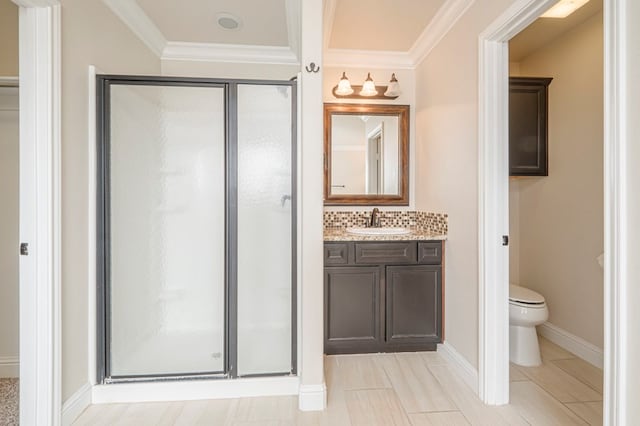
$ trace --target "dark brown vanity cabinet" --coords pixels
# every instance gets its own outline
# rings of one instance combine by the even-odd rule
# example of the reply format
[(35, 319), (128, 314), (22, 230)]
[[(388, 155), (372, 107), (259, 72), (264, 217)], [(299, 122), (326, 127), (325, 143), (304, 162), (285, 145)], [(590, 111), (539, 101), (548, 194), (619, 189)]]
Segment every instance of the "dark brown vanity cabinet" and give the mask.
[(435, 350), (442, 337), (442, 259), (443, 241), (357, 242), (325, 242), (324, 254), (325, 353), (330, 354)]
[(548, 87), (553, 78), (510, 77), (509, 82), (509, 172), (510, 176), (548, 176)]

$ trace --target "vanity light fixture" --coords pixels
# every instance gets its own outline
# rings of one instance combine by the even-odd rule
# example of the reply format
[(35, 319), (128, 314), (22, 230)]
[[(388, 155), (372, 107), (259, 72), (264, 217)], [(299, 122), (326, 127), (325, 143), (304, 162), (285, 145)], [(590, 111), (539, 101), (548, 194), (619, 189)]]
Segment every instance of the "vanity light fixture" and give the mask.
[(590, 0), (560, 0), (543, 14), (542, 13), (541, 17), (546, 18), (564, 18), (568, 16), (574, 12), (588, 2)]
[(401, 93), (400, 86), (394, 72), (392, 75), (388, 86), (376, 86), (369, 72), (362, 86), (352, 86), (344, 71), (339, 81), (338, 85), (334, 86), (332, 93), (337, 98), (370, 99), (396, 99)]

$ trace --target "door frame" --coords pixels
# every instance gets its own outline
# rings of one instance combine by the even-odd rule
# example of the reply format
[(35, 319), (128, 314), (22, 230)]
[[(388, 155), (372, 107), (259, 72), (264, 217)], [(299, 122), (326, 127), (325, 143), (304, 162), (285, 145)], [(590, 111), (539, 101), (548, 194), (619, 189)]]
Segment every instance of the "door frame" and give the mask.
[(60, 101), (61, 61), (60, 48), (61, 12), (58, 0), (13, 0), (19, 7), (19, 58), (20, 134), (20, 241), (28, 244), (29, 254), (20, 257), (20, 425), (59, 425), (61, 420), (61, 341), (60, 337), (61, 319), (60, 301), (61, 253), (61, 219), (60, 148), (61, 114)]
[[(556, 0), (517, 0), (479, 36), (479, 198), (479, 205), (479, 396), (485, 403), (493, 405), (506, 404), (509, 399), (509, 389), (508, 248), (502, 245), (501, 237), (508, 234), (508, 41), (553, 4)], [(622, 148), (626, 143), (620, 129), (624, 129), (626, 124), (626, 110), (625, 99), (627, 76), (624, 67), (626, 61), (624, 16), (629, 0), (604, 0), (605, 98), (604, 173), (605, 244), (604, 301), (605, 306), (604, 405), (604, 424), (624, 424), (626, 407), (625, 382), (626, 373), (625, 354), (626, 313), (623, 302), (628, 284), (625, 280), (626, 261), (624, 243), (626, 232), (625, 212), (627, 179)]]

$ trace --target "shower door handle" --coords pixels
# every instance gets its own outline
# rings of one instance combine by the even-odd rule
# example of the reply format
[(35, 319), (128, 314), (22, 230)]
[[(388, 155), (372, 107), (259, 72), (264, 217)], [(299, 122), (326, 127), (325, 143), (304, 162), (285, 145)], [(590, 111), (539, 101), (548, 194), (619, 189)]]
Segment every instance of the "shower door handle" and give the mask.
[(281, 207), (284, 207), (285, 203), (287, 200), (291, 200), (291, 195), (286, 194), (281, 197)]

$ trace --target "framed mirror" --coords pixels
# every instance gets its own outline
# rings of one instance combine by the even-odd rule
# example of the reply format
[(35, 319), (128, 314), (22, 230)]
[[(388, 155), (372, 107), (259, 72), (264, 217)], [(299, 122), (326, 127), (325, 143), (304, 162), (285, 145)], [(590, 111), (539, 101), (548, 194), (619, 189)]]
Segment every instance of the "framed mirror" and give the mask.
[(409, 173), (409, 105), (336, 104), (326, 103), (324, 107), (324, 205), (409, 205), (408, 189)]

